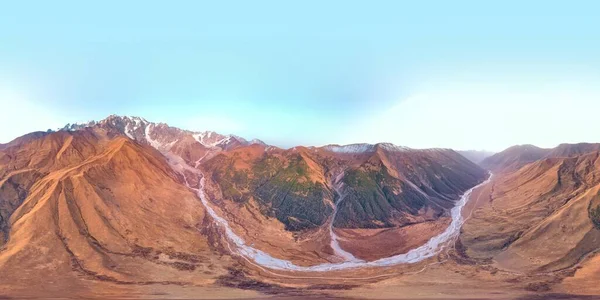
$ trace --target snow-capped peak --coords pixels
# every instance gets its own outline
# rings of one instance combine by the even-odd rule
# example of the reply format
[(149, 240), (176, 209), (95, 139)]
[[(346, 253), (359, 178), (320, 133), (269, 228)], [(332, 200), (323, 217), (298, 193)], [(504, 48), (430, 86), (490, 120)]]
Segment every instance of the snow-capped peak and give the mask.
[(391, 152), (409, 151), (413, 149), (407, 147), (394, 145), (395, 144), (387, 143), (370, 144), (364, 143), (356, 143), (358, 144), (338, 145), (327, 145), (322, 148), (326, 150), (337, 153), (363, 153), (374, 152), (378, 148)]
[(249, 141), (241, 137), (233, 135), (223, 135), (213, 131), (195, 132), (181, 129), (169, 126), (167, 124), (150, 122), (141, 117), (133, 116), (125, 116), (111, 115), (100, 121), (90, 121), (86, 123), (78, 124), (68, 124), (62, 128), (58, 129), (64, 131), (74, 131), (83, 129), (89, 127), (99, 127), (112, 132), (116, 132), (124, 135), (131, 139), (139, 142), (146, 143), (162, 151), (167, 151), (177, 142), (191, 135), (197, 142), (206, 147), (226, 150), (241, 146), (256, 144), (266, 145), (265, 143), (257, 139)]
[(260, 145), (267, 146), (267, 144), (261, 140), (259, 139), (253, 139), (248, 143), (251, 144), (256, 144)]
[(374, 145), (370, 144), (362, 143), (358, 143), (360, 144), (338, 145), (327, 145), (323, 147), (326, 150), (337, 153), (360, 153), (371, 152), (375, 150), (375, 149)]
[(393, 152), (397, 152), (408, 151), (412, 150), (412, 149), (408, 147), (395, 145), (391, 143), (380, 143), (376, 145), (387, 151)]
[(212, 131), (207, 131), (203, 132), (200, 132), (192, 134), (192, 135), (197, 142), (207, 147), (215, 147), (220, 144), (227, 141), (227, 140), (231, 137), (218, 134)]

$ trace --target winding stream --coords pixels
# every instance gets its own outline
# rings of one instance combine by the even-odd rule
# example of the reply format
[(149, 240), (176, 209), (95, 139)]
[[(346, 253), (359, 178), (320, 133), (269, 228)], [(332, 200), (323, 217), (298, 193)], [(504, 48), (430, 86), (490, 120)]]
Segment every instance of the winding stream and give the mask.
[[(431, 238), (428, 242), (421, 246), (411, 250), (406, 253), (392, 256), (372, 261), (362, 261), (357, 259), (351, 254), (342, 249), (337, 242), (337, 238), (332, 229), (332, 246), (336, 252), (346, 259), (346, 261), (337, 263), (326, 263), (310, 266), (299, 266), (290, 261), (273, 257), (265, 252), (250, 246), (232, 230), (227, 221), (216, 213), (211, 207), (204, 190), (206, 180), (200, 171), (186, 164), (179, 156), (169, 155), (168, 160), (174, 170), (178, 171), (184, 176), (186, 185), (191, 189), (195, 191), (209, 214), (224, 231), (227, 239), (235, 245), (232, 250), (235, 254), (240, 255), (253, 261), (259, 265), (271, 269), (289, 271), (318, 272), (339, 270), (366, 267), (379, 267), (418, 262), (436, 255), (441, 249), (442, 245), (458, 235), (460, 228), (463, 224), (462, 209), (467, 202), (473, 190), (488, 183), (492, 177), (491, 173), (487, 180), (468, 190), (464, 193), (451, 211), (452, 221), (446, 230), (440, 234)], [(195, 188), (190, 185), (184, 170), (188, 170), (200, 178), (199, 188)]]

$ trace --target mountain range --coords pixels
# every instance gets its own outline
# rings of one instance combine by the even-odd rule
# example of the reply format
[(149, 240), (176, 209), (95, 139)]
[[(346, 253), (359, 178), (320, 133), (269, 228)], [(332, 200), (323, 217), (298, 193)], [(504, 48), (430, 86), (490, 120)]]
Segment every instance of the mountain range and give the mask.
[[(41, 296), (119, 297), (133, 293), (141, 296), (192, 297), (215, 290), (231, 297), (258, 297), (267, 294), (284, 295), (358, 297), (366, 289), (406, 286), (427, 286), (440, 277), (467, 288), (478, 289), (486, 298), (500, 287), (506, 297), (527, 297), (533, 293), (600, 294), (593, 282), (599, 278), (600, 264), (595, 254), (600, 247), (600, 143), (562, 144), (550, 150), (528, 145), (515, 146), (498, 153), (444, 149), (414, 149), (386, 143), (280, 148), (233, 135), (190, 131), (148, 121), (141, 117), (112, 116), (97, 122), (70, 124), (59, 130), (29, 133), (0, 147), (0, 295)], [(449, 293), (449, 283), (440, 283), (441, 293)]]

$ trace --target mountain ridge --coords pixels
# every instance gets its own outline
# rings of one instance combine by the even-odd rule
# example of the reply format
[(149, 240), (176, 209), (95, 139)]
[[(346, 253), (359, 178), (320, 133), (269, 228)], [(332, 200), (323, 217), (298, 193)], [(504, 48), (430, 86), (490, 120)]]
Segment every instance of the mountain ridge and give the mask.
[[(221, 143), (210, 140), (210, 136), (214, 136), (223, 139), (237, 139), (243, 144), (259, 144), (270, 147), (275, 147), (288, 150), (296, 147), (317, 148), (322, 148), (330, 150), (334, 152), (344, 152), (351, 153), (356, 152), (360, 149), (363, 149), (358, 152), (373, 152), (379, 147), (386, 148), (391, 151), (392, 149), (396, 151), (413, 150), (454, 150), (446, 147), (422, 148), (414, 148), (398, 145), (388, 142), (369, 143), (335, 144), (330, 144), (319, 146), (293, 146), (289, 148), (283, 148), (268, 144), (259, 139), (255, 138), (248, 140), (235, 134), (228, 134), (224, 135), (213, 131), (198, 131), (183, 129), (171, 126), (163, 122), (151, 122), (142, 117), (134, 116), (129, 116), (112, 114), (106, 118), (99, 121), (92, 120), (84, 123), (70, 123), (61, 128), (55, 130), (39, 131), (39, 133), (62, 131), (74, 131), (96, 126), (105, 126), (109, 124), (118, 128), (121, 132), (129, 137), (132, 137), (132, 132), (136, 131), (140, 128), (146, 128), (149, 126), (155, 128), (168, 128), (171, 130), (192, 134), (201, 140), (197, 141), (206, 146), (215, 146)], [(203, 141), (206, 137), (207, 141)]]
[[(298, 242), (298, 238), (316, 234), (319, 240), (331, 240), (339, 228), (361, 229), (365, 232), (379, 228), (398, 228), (419, 223), (448, 220), (449, 211), (462, 193), (483, 180), (487, 173), (451, 149), (413, 149), (382, 143), (366, 146), (360, 151), (336, 151), (330, 147), (296, 147), (284, 150), (257, 141), (249, 142), (233, 135), (222, 135), (212, 132), (194, 132), (172, 127), (163, 123), (152, 123), (142, 118), (110, 116), (103, 120), (82, 125), (70, 125), (56, 132), (46, 132), (39, 141), (50, 142), (52, 152), (40, 152), (41, 162), (63, 168), (62, 162), (77, 163), (98, 153), (87, 152), (113, 140), (130, 141), (160, 155), (166, 164), (183, 166), (175, 175), (179, 184), (198, 188), (199, 178), (185, 175), (190, 170), (197, 170), (206, 182), (206, 191), (209, 195), (209, 203), (218, 213), (227, 217), (236, 230), (249, 234), (248, 239), (266, 249), (277, 251), (288, 249), (280, 255), (295, 262), (302, 257), (308, 262), (325, 262), (339, 259), (326, 242), (319, 244)], [(2, 150), (11, 158), (10, 151), (21, 151), (28, 143), (16, 143)], [(274, 234), (264, 237), (255, 237), (267, 223)], [(340, 207), (336, 204), (341, 197), (339, 191), (346, 195)], [(420, 235), (426, 237), (436, 235), (437, 230)], [(27, 142), (35, 144), (38, 140), (33, 137)], [(402, 234), (403, 239), (410, 237), (405, 230)], [(339, 211), (334, 217), (333, 210)], [(410, 250), (405, 247), (400, 251)]]
[[(524, 289), (552, 286), (560, 287), (565, 274), (576, 274), (568, 283), (574, 286), (595, 278), (597, 245), (600, 204), (599, 157), (595, 144), (560, 145), (556, 155), (522, 155), (523, 146), (512, 148), (517, 154), (496, 162), (499, 169), (510, 167), (487, 181), (488, 173), (457, 151), (442, 148), (416, 149), (385, 143), (296, 147), (284, 149), (232, 135), (188, 131), (139, 118), (113, 116), (86, 126), (68, 126), (62, 131), (29, 133), (0, 147), (0, 289), (23, 282), (36, 285), (47, 284), (46, 278), (52, 278), (52, 289), (83, 291), (97, 285), (163, 288), (232, 286), (272, 291), (316, 275), (312, 285), (346, 283), (350, 277), (374, 283), (407, 273), (426, 278), (463, 278), (474, 285), (506, 282)], [(454, 209), (467, 203), (464, 211)]]

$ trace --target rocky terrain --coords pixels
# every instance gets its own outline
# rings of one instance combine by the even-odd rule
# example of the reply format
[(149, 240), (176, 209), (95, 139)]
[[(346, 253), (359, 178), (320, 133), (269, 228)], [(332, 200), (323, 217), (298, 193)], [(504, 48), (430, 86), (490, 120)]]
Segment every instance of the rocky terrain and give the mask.
[[(62, 130), (30, 133), (0, 147), (0, 296), (35, 297), (61, 297), (252, 298), (264, 296), (387, 298), (526, 298), (542, 293), (547, 296), (600, 293), (593, 281), (598, 279), (597, 251), (600, 246), (600, 147), (596, 144), (564, 144), (550, 150), (529, 145), (512, 147), (482, 160), (480, 166), (452, 149), (412, 149), (386, 143), (279, 148), (254, 140), (211, 132), (189, 131), (135, 117), (111, 116), (101, 121), (65, 126)], [(488, 183), (488, 170), (495, 174)]]

